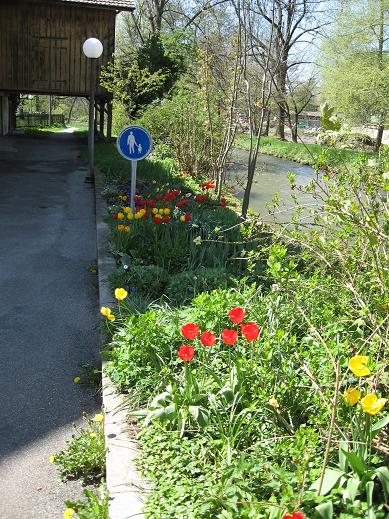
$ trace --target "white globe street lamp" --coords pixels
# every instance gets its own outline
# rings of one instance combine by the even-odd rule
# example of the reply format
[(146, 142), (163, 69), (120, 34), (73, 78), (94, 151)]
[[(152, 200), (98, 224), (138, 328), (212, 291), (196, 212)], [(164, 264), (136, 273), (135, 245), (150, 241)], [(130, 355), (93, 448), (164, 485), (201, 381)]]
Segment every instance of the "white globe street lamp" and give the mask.
[(89, 38), (84, 42), (83, 47), (83, 51), (86, 57), (88, 58), (92, 58), (96, 59), (100, 57), (102, 54), (103, 50), (103, 46), (100, 40), (99, 40), (95, 38)]
[(87, 58), (91, 59), (90, 85), (89, 100), (89, 120), (88, 143), (89, 171), (89, 176), (88, 180), (92, 181), (94, 177), (94, 109), (96, 85), (97, 59), (103, 54), (103, 46), (100, 40), (96, 38), (88, 38), (83, 45), (83, 52)]

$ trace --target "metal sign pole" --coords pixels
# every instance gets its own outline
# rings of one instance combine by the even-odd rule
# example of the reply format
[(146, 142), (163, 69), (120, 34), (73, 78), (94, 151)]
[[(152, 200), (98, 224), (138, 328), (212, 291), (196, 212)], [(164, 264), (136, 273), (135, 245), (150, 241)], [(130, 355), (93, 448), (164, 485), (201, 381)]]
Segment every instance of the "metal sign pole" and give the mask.
[(131, 160), (131, 205), (132, 213), (134, 214), (135, 203), (134, 198), (135, 198), (136, 186), (136, 181), (137, 161), (135, 160)]

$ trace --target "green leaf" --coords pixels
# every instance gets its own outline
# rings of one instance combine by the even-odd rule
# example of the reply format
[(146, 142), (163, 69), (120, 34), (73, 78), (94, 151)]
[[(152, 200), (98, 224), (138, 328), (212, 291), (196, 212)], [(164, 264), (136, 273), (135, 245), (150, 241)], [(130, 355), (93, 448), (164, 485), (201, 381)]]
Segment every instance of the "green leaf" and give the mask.
[(340, 442), (339, 447), (339, 468), (346, 473), (348, 464), (346, 455), (344, 454), (349, 451), (348, 450), (348, 443), (346, 442)]
[(349, 500), (352, 502), (354, 501), (358, 491), (361, 481), (359, 477), (355, 476), (348, 479), (346, 489), (344, 493), (344, 500)]
[(375, 471), (375, 473), (380, 481), (381, 485), (382, 485), (385, 497), (386, 502), (388, 502), (389, 500), (389, 471), (388, 467), (384, 466), (380, 467), (378, 467)]
[(372, 481), (368, 481), (365, 486), (367, 497), (367, 503), (369, 508), (368, 513), (368, 519), (375, 519), (376, 515), (373, 509), (373, 500), (374, 482)]
[(388, 424), (389, 424), (389, 414), (387, 415), (377, 422), (371, 427), (372, 437), (374, 438), (381, 430), (383, 428)]
[(319, 515), (322, 519), (332, 519), (333, 517), (333, 506), (332, 502), (327, 502), (321, 504), (316, 507), (315, 508)]
[[(329, 493), (337, 484), (342, 476), (344, 476), (345, 472), (334, 469), (326, 468), (321, 489), (320, 495), (325, 495)], [(310, 488), (312, 490), (318, 490), (320, 482), (320, 478), (312, 484)]]
[(350, 465), (354, 471), (361, 479), (367, 471), (367, 467), (362, 459), (355, 453), (353, 451), (349, 452), (343, 451), (345, 454)]

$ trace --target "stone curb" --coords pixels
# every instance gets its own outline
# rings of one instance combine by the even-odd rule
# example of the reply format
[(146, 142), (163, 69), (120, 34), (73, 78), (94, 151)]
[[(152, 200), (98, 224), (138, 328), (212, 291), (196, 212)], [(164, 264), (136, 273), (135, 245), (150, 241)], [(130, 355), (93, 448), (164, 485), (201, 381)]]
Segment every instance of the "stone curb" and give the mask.
[[(110, 498), (109, 505), (109, 519), (128, 519), (132, 518), (143, 519), (143, 498), (147, 485), (138, 473), (135, 464), (138, 453), (138, 443), (130, 437), (130, 431), (125, 409), (123, 409), (124, 399), (122, 395), (118, 394), (110, 379), (104, 373), (107, 361), (102, 362), (102, 397), (105, 414), (105, 420), (104, 424), (106, 445), (108, 449), (106, 459), (106, 483)], [(103, 177), (100, 171), (95, 170), (95, 179), (96, 223), (98, 282), (99, 288), (99, 299), (100, 307), (104, 306), (111, 307), (115, 304), (109, 287), (108, 276), (116, 267), (114, 257), (107, 251), (107, 241), (109, 234), (109, 226), (104, 221), (106, 214), (106, 203), (101, 194), (104, 184)], [(105, 335), (103, 330), (100, 335), (100, 342), (101, 348), (105, 343)]]

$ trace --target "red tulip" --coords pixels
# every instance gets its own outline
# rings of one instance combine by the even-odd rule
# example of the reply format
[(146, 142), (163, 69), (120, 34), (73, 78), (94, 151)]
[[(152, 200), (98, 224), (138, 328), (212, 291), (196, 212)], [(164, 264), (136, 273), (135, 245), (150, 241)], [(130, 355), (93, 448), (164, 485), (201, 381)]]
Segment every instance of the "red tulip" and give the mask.
[(306, 519), (304, 514), (300, 512), (296, 511), (291, 514), (286, 514), (281, 518), (284, 519)]
[(242, 333), (245, 337), (247, 341), (253, 341), (257, 339), (259, 335), (259, 328), (256, 323), (252, 322), (248, 322), (250, 323), (242, 324), (241, 327), (241, 331)]
[(155, 222), (153, 223), (159, 224), (161, 222), (162, 218), (159, 216), (155, 216), (153, 220)]
[(113, 216), (116, 221), (118, 218), (118, 213), (114, 213), (114, 214)]
[(188, 323), (188, 324), (182, 326), (181, 330), (182, 336), (188, 340), (192, 340), (196, 338), (199, 332), (199, 328), (196, 324), (192, 323)]
[(162, 222), (167, 223), (171, 222), (170, 221), (170, 217), (169, 216), (165, 216), (162, 218)]
[(185, 219), (186, 223), (187, 221), (191, 221), (191, 217), (189, 213), (186, 213), (185, 215)]
[(245, 311), (240, 307), (237, 307), (230, 310), (229, 315), (230, 319), (233, 323), (237, 324), (241, 323), (244, 319), (246, 315)]
[(227, 200), (225, 198), (221, 198), (220, 200), (220, 204), (222, 208), (223, 207), (225, 208), (227, 205)]
[(193, 347), (186, 345), (181, 345), (178, 350), (178, 355), (180, 359), (186, 362), (187, 362), (191, 361), (194, 356), (195, 351)]
[(224, 331), (223, 329), (221, 336), (224, 343), (228, 345), (232, 345), (236, 343), (238, 336), (238, 332), (234, 330), (226, 329)]
[(211, 347), (216, 343), (216, 336), (209, 332), (206, 331), (201, 335), (200, 340), (201, 342), (204, 346)]

